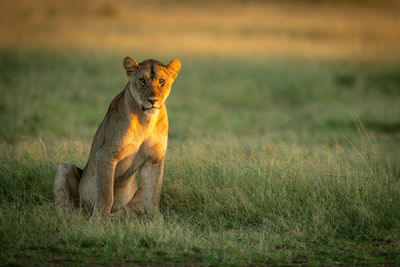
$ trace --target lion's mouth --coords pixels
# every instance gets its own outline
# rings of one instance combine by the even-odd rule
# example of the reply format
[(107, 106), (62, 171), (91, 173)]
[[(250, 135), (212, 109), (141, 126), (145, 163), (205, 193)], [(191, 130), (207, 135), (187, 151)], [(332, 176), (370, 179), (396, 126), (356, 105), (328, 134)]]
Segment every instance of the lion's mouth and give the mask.
[(148, 108), (145, 108), (142, 104), (142, 111), (147, 111), (151, 110), (160, 109), (154, 106), (152, 106)]

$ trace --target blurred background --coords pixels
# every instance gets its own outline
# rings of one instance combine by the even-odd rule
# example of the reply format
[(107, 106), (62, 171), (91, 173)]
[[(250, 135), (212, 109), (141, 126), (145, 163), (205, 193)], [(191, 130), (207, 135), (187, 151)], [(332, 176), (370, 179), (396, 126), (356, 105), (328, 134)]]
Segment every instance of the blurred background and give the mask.
[(68, 1), (33, 0), (9, 1), (1, 0), (0, 37), (2, 47), (31, 49), (86, 50), (101, 52), (144, 54), (155, 56), (219, 56), (224, 57), (241, 56), (248, 57), (283, 56), (309, 58), (395, 59), (399, 58), (400, 37), (399, 0), (310, 0), (306, 1), (298, 0), (271, 1), (266, 0), (200, 1), (159, 0), (141, 1), (128, 0), (114, 1), (80, 1), (76, 0)]
[(226, 133), (245, 139), (253, 140), (266, 135), (302, 139), (340, 135), (346, 136), (355, 130), (353, 115), (359, 116), (369, 129), (385, 136), (389, 135), (397, 140), (400, 127), (399, 110), (400, 82), (400, 2), (395, 0), (374, 0), (244, 1), (172, 1), (162, 0), (140, 1), (127, 0), (115, 1), (42, 0), (0, 1), (0, 16), (1, 120), (0, 137), (9, 142), (18, 140), (24, 136), (40, 137), (45, 139), (62, 137), (90, 141), (112, 98), (123, 88), (127, 80), (121, 66), (121, 59), (128, 54), (140, 62), (148, 58), (156, 58), (166, 63), (173, 58), (180, 58), (184, 65), (168, 102), (171, 124), (170, 140), (182, 141), (194, 136), (214, 139), (225, 138)]

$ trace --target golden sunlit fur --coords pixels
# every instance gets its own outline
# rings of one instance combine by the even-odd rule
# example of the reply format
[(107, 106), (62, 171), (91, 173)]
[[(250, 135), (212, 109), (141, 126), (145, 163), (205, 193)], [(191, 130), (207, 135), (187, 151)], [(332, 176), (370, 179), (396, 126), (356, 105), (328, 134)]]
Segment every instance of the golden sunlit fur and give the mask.
[[(126, 57), (123, 62), (129, 81), (124, 90), (117, 95), (111, 103), (107, 112), (95, 135), (86, 167), (82, 170), (70, 164), (59, 164), (53, 188), (56, 207), (80, 206), (80, 205), (94, 216), (107, 216), (112, 212), (123, 210), (130, 210), (145, 211), (149, 213), (158, 213), (163, 172), (164, 158), (167, 149), (168, 121), (165, 102), (170, 92), (171, 86), (181, 68), (180, 60), (174, 59), (166, 66), (155, 60), (146, 60), (139, 64), (132, 57)], [(135, 175), (138, 170), (142, 189), (138, 189), (137, 181)]]

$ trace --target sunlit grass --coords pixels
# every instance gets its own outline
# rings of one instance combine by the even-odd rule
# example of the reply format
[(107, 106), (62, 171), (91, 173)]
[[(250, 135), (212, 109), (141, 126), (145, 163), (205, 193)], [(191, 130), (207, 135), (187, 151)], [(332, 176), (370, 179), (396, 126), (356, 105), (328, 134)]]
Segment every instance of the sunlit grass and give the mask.
[[(63, 143), (47, 148), (41, 141), (30, 140), (17, 146), (1, 144), (2, 151), (9, 151), (13, 147), (14, 153), (1, 156), (1, 193), (2, 257), (7, 262), (35, 262), (45, 256), (47, 264), (57, 261), (119, 263), (133, 261), (180, 261), (241, 264), (250, 263), (287, 263), (299, 261), (331, 263), (335, 261), (353, 263), (397, 262), (398, 253), (400, 216), (398, 208), (400, 201), (398, 166), (385, 155), (373, 151), (377, 147), (363, 147), (307, 148), (296, 145), (285, 145), (264, 140), (257, 149), (248, 149), (239, 145), (236, 140), (228, 140), (224, 147), (201, 144), (171, 145), (167, 159), (161, 207), (164, 219), (153, 219), (133, 214), (116, 216), (108, 220), (93, 220), (78, 211), (63, 214), (57, 213), (52, 204), (51, 188), (56, 162), (65, 158), (82, 165), (82, 147), (73, 143)], [(60, 155), (58, 151), (65, 151), (66, 144), (73, 148)], [(362, 136), (363, 141), (368, 142), (366, 136)]]

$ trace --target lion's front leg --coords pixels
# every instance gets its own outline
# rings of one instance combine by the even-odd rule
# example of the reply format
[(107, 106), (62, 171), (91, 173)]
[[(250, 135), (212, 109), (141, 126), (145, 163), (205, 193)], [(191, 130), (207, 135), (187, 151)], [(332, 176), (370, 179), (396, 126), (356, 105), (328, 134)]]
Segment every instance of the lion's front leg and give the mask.
[(151, 160), (147, 160), (141, 168), (139, 174), (143, 192), (144, 207), (146, 212), (149, 214), (159, 214), (159, 205), (163, 175), (164, 160), (159, 161), (155, 162)]
[(110, 214), (114, 199), (114, 176), (116, 163), (113, 156), (102, 152), (100, 149), (96, 154), (96, 175), (95, 179), (96, 187), (96, 200), (92, 216), (98, 216), (105, 217), (110, 215)]

